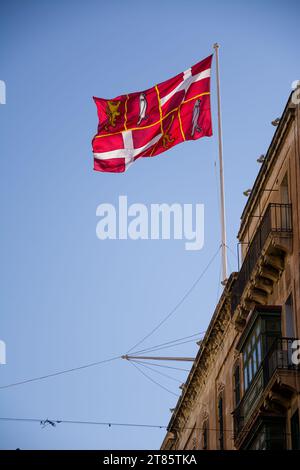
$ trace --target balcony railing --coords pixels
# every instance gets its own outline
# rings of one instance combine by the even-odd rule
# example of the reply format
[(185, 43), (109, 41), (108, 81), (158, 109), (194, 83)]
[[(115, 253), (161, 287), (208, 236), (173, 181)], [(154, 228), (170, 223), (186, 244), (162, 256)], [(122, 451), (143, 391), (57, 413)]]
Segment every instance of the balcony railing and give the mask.
[(291, 234), (292, 227), (291, 204), (282, 204), (272, 203), (269, 204), (256, 232), (250, 244), (232, 291), (231, 306), (231, 312), (233, 314), (240, 301), (241, 296), (261, 253), (267, 239), (270, 233), (285, 234)]
[(276, 369), (286, 369), (295, 370), (299, 369), (299, 365), (292, 360), (296, 360), (293, 355), (297, 347), (294, 342), (297, 341), (293, 338), (276, 338), (267, 355), (265, 360), (264, 375), (264, 379), (266, 384), (268, 383)]
[(239, 436), (244, 426), (252, 414), (265, 389), (269, 383), (276, 370), (300, 370), (300, 365), (293, 362), (293, 353), (295, 350), (294, 338), (275, 338), (270, 348), (250, 385), (233, 414), (234, 418), (234, 429), (235, 437)]

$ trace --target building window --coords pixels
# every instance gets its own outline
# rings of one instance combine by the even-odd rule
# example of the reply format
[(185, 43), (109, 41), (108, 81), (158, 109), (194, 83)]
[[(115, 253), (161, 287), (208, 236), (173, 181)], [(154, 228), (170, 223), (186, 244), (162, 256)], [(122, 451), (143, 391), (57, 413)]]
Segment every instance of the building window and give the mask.
[(298, 409), (293, 415), (291, 419), (291, 436), (292, 446), (292, 450), (300, 450), (300, 441), (299, 422), (299, 414)]
[(222, 450), (224, 449), (224, 405), (223, 394), (220, 394), (218, 400), (218, 416), (219, 436), (219, 449)]
[(203, 423), (202, 432), (202, 448), (203, 450), (207, 450), (208, 448), (208, 422), (207, 420)]
[(243, 449), (258, 450), (281, 450), (286, 449), (286, 440), (285, 421), (284, 419), (268, 418), (263, 418), (258, 422), (259, 424), (257, 429), (254, 433), (252, 437), (250, 433), (250, 441), (246, 439), (243, 445)]
[(288, 181), (288, 177), (286, 173), (280, 185), (280, 197), (281, 203), (286, 204), (290, 203), (289, 202), (289, 194)]
[(293, 298), (291, 293), (285, 303), (285, 329), (286, 331), (285, 336), (290, 338), (294, 338), (295, 335), (294, 324), (293, 301)]
[(239, 404), (241, 396), (240, 383), (240, 365), (238, 364), (236, 364), (234, 371), (233, 381), (234, 395), (234, 405), (236, 408), (238, 404)]
[(267, 448), (266, 439), (266, 435), (264, 430), (257, 435), (250, 448), (252, 450), (266, 450)]
[(260, 324), (258, 323), (252, 334), (246, 344), (243, 354), (244, 383), (244, 390), (246, 391), (253, 379), (262, 361), (262, 348), (260, 330)]

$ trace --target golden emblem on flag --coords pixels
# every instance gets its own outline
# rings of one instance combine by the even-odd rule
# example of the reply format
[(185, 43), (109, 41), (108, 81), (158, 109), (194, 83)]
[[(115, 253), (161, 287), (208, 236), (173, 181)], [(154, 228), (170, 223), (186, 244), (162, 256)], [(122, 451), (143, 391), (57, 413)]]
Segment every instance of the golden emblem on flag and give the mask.
[(116, 101), (108, 100), (107, 103), (106, 113), (108, 120), (107, 124), (106, 124), (105, 128), (107, 131), (109, 126), (114, 127), (116, 126), (116, 120), (120, 113), (118, 110), (120, 106), (121, 102), (122, 101)]
[(170, 133), (171, 132), (169, 132), (173, 122), (174, 118), (174, 113), (171, 118), (171, 120), (167, 127), (167, 129), (163, 132), (162, 139), (163, 146), (164, 148), (168, 148), (169, 145), (174, 142), (174, 137), (173, 139)]

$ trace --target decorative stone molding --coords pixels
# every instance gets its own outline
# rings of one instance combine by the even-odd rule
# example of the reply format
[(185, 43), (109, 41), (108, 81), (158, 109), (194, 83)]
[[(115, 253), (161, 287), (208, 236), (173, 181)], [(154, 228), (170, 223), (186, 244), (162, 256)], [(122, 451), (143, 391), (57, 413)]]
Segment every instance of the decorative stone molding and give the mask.
[[(206, 384), (211, 371), (215, 368), (215, 362), (217, 354), (224, 346), (224, 336), (231, 322), (230, 307), (230, 298), (231, 288), (236, 276), (236, 272), (230, 276), (219, 302), (216, 308), (210, 324), (197, 355), (194, 365), (188, 377), (187, 381), (178, 403), (171, 419), (168, 429), (183, 429), (191, 413), (195, 406), (197, 398), (201, 393)], [(223, 389), (226, 385), (222, 384)]]
[(209, 415), (208, 412), (208, 408), (206, 404), (204, 404), (202, 408), (201, 419), (202, 423), (203, 423), (208, 420)]
[(217, 395), (219, 395), (223, 393), (225, 388), (225, 383), (223, 382), (218, 382), (217, 385)]
[(235, 348), (233, 355), (233, 361), (234, 365), (237, 365), (239, 362), (240, 356), (240, 352), (236, 349)]

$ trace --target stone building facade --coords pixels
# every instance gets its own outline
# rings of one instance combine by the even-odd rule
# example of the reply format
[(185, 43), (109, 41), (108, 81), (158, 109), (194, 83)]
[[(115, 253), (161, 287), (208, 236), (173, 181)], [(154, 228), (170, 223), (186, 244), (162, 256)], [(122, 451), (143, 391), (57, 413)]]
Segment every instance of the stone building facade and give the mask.
[(242, 262), (239, 272), (231, 274), (225, 286), (168, 426), (168, 430), (161, 448), (165, 450), (206, 449), (299, 449), (300, 381), (300, 367), (297, 363), (299, 347), (296, 341), (300, 336), (300, 110), (291, 93), (286, 105), (243, 212), (238, 236)]

